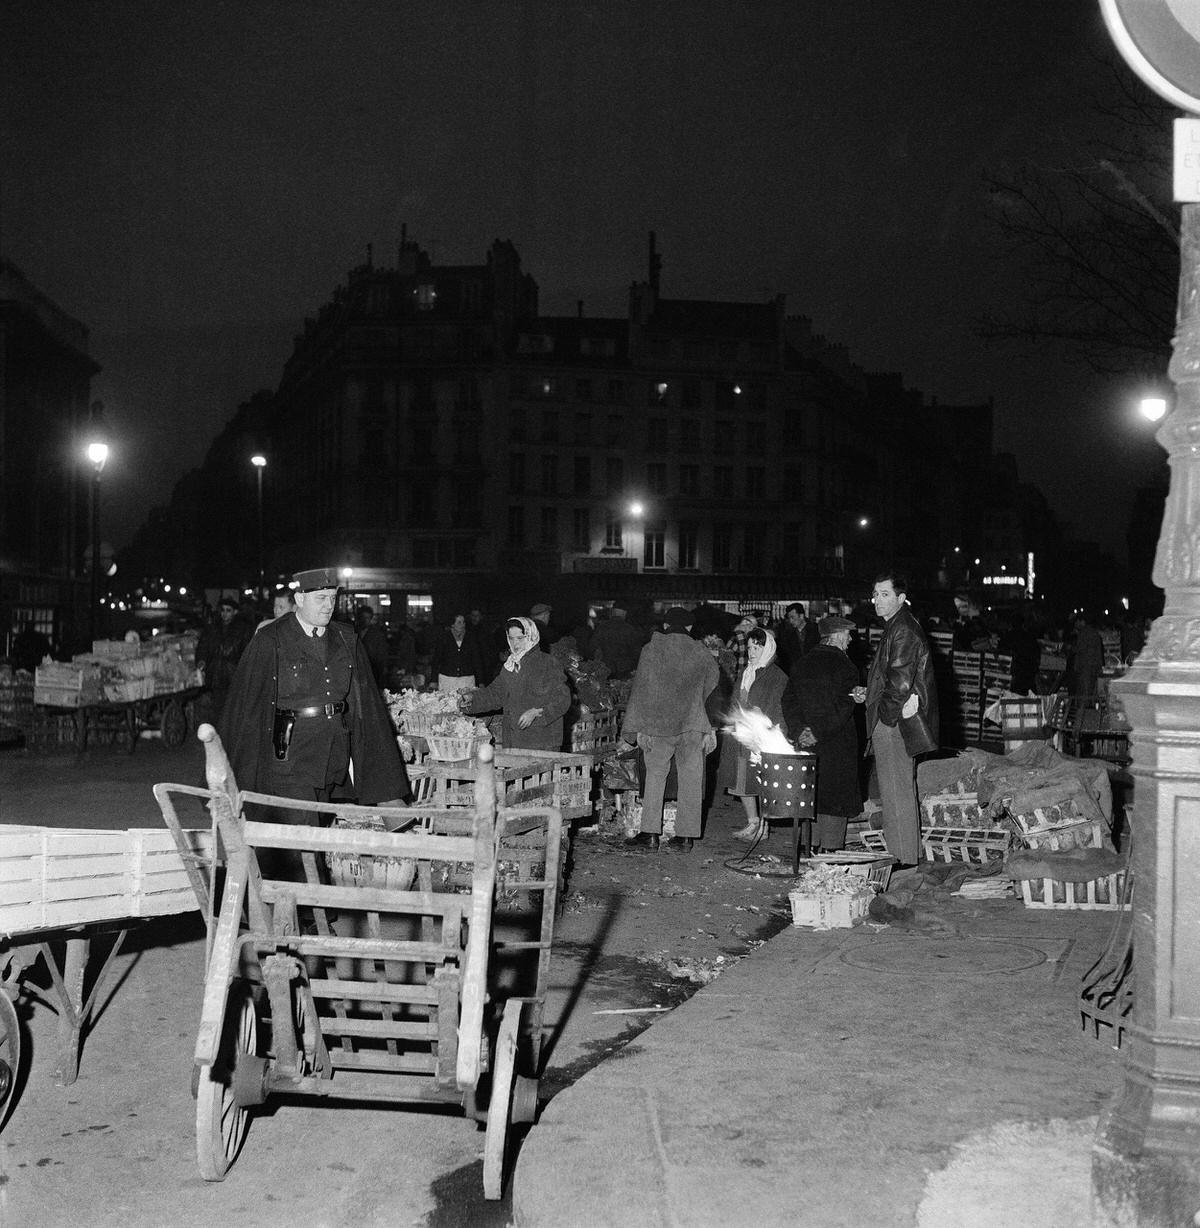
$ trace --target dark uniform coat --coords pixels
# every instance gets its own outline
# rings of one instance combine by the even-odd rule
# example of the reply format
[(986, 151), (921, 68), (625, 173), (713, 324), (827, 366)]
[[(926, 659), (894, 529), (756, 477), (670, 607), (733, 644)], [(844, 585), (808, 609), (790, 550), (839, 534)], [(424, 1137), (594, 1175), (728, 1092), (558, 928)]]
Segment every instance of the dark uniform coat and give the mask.
[[(306, 636), (294, 612), (263, 627), (252, 639), (238, 666), (218, 728), (240, 789), (291, 797), (308, 798), (314, 788), (325, 799), (331, 789), (369, 805), (410, 797), (409, 781), (382, 696), (375, 683), (365, 652), (352, 627), (332, 621), (319, 641)], [(286, 762), (276, 759), (273, 743), (275, 709), (344, 700), (349, 707), (341, 716), (298, 719)], [(353, 783), (349, 782), (348, 762), (353, 762)]]
[(789, 733), (794, 741), (805, 727), (810, 728), (817, 742), (810, 748), (818, 757), (817, 788), (817, 811), (846, 818), (858, 815), (862, 808), (859, 780), (859, 750), (854, 701), (849, 692), (859, 684), (858, 672), (846, 653), (831, 644), (820, 644), (805, 653), (794, 666), (781, 702)]

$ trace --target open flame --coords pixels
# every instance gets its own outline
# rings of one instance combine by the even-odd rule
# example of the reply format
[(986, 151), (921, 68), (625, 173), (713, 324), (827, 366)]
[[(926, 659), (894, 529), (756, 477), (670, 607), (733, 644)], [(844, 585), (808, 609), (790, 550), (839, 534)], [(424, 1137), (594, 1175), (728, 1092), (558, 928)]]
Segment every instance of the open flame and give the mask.
[(753, 752), (775, 754), (794, 755), (798, 753), (788, 740), (782, 728), (774, 723), (759, 709), (735, 705), (730, 714), (730, 723), (727, 728), (739, 742)]

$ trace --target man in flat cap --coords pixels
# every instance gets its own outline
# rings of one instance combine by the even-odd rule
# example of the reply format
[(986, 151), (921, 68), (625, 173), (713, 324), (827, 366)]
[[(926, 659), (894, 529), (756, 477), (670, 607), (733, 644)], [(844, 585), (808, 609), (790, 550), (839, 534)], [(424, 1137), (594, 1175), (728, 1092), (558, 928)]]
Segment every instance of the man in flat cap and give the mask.
[[(334, 568), (296, 572), (295, 610), (262, 627), (253, 638), (239, 664), (218, 729), (241, 789), (318, 803), (339, 799), (370, 805), (407, 801), (411, 795), (408, 778), (381, 694), (353, 626), (333, 620), (339, 579)], [(317, 824), (316, 814), (289, 810), (280, 816), (287, 822)]]
[(847, 820), (862, 811), (859, 775), (859, 744), (854, 705), (863, 699), (857, 670), (846, 653), (855, 624), (841, 616), (827, 616), (818, 623), (820, 642), (797, 658), (791, 668), (788, 684), (781, 701), (788, 734), (796, 745), (818, 755), (816, 817), (813, 844), (822, 851), (838, 851), (845, 842)]
[[(641, 830), (629, 843), (656, 849), (662, 847), (689, 852), (701, 832), (705, 758), (716, 747), (716, 737), (704, 703), (719, 681), (719, 667), (709, 649), (689, 635), (693, 614), (680, 606), (667, 610), (664, 631), (654, 633), (640, 655), (622, 728), (622, 739), (642, 750), (646, 767)], [(676, 767), (678, 786), (675, 838), (662, 845), (662, 820), (664, 793), (672, 760)]]

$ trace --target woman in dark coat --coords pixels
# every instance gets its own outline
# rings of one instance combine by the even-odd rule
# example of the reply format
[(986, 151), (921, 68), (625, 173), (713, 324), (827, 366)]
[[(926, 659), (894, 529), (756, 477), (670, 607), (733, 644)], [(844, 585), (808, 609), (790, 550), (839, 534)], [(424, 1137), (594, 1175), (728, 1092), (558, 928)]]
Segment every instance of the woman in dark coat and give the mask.
[[(746, 709), (758, 709), (775, 725), (784, 725), (782, 697), (788, 681), (787, 676), (774, 661), (776, 646), (774, 635), (764, 628), (754, 627), (747, 634), (747, 665), (735, 675), (732, 692), (733, 704)], [(716, 785), (741, 799), (746, 814), (746, 826), (733, 834), (739, 839), (754, 839), (759, 835), (762, 824), (759, 801), (759, 786), (749, 762), (749, 749), (728, 734), (724, 737)]]
[(860, 814), (862, 807), (858, 773), (859, 747), (854, 713), (859, 676), (846, 651), (854, 624), (850, 620), (832, 616), (820, 620), (821, 641), (794, 664), (782, 704), (790, 736), (796, 744), (818, 754), (815, 845), (820, 849), (833, 852), (844, 845), (847, 819)]
[(474, 715), (503, 710), (502, 747), (509, 749), (562, 750), (564, 738), (563, 719), (570, 706), (571, 694), (564, 671), (552, 655), (537, 651), (540, 635), (537, 622), (529, 618), (515, 617), (506, 621), (506, 633), (510, 653), (493, 682), (471, 694), (465, 711)]
[(435, 643), (431, 661), (431, 675), (439, 690), (454, 690), (474, 686), (485, 678), (486, 668), (482, 646), (474, 633), (468, 626), (466, 616), (460, 613), (455, 615), (451, 625), (441, 631)]

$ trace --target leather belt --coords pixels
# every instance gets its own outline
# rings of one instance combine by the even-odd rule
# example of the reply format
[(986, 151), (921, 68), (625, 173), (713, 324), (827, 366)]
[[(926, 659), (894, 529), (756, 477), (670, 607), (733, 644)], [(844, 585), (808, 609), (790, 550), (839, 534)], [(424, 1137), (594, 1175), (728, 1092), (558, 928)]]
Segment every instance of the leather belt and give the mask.
[(323, 717), (328, 718), (344, 713), (348, 710), (348, 701), (341, 701), (336, 703), (320, 705), (296, 709), (278, 709), (279, 714), (286, 717), (307, 718)]

